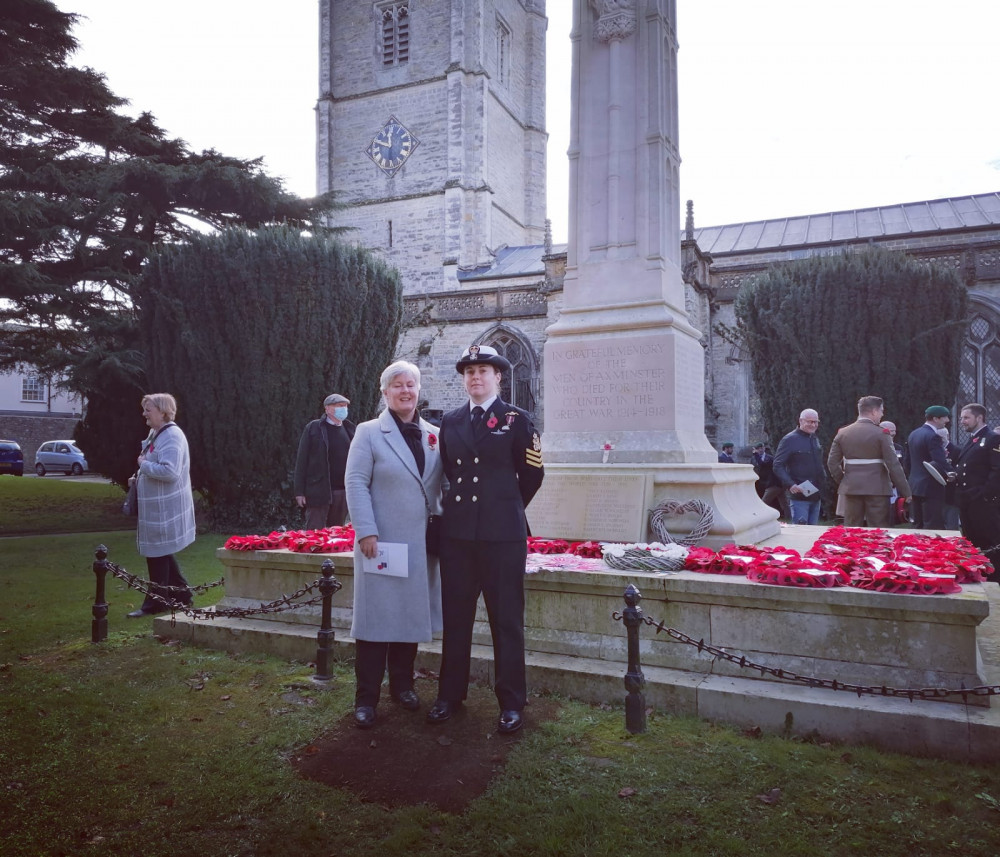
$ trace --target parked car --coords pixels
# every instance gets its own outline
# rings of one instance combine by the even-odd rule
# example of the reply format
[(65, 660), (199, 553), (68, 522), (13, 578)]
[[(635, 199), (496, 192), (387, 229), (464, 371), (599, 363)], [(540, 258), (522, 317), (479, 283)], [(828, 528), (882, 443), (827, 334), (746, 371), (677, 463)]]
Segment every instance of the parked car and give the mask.
[(64, 471), (68, 475), (82, 475), (87, 468), (87, 462), (83, 453), (72, 440), (56, 440), (43, 443), (35, 453), (35, 470), (38, 476), (43, 476), (50, 470)]
[(18, 443), (11, 440), (0, 440), (0, 474), (8, 473), (17, 476), (23, 476), (23, 453)]

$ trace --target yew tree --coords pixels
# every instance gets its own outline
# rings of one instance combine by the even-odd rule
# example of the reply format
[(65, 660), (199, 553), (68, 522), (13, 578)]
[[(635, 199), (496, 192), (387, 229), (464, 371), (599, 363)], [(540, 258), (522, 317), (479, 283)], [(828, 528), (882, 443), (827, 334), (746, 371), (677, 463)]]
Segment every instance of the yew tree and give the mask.
[(69, 64), (77, 43), (71, 32), (77, 16), (62, 12), (50, 0), (4, 0), (0, 27), (0, 371), (28, 363), (48, 378), (65, 378), (65, 386), (85, 396), (89, 405), (80, 436), (93, 467), (121, 481), (130, 461), (134, 467), (136, 436), (143, 431), (137, 400), (145, 388), (143, 345), (136, 337), (137, 308), (133, 291), (146, 259), (155, 248), (187, 238), (200, 229), (287, 223), (319, 231), (323, 213), (333, 207), (329, 196), (305, 201), (285, 191), (281, 182), (263, 172), (260, 160), (233, 159), (213, 150), (194, 152), (181, 140), (168, 137), (149, 113), (128, 114), (125, 100), (112, 93), (99, 72)]
[(859, 252), (817, 257), (776, 265), (741, 288), (735, 307), (738, 327), (750, 352), (754, 382), (761, 402), (766, 432), (774, 443), (797, 425), (798, 412), (807, 407), (815, 408), (821, 416), (820, 439), (826, 450), (839, 427), (857, 418), (856, 402), (863, 395), (876, 395), (886, 400), (886, 418), (895, 422), (902, 438), (924, 421), (924, 409), (931, 404), (953, 405), (959, 384), (961, 346), (966, 325), (967, 292), (955, 269), (915, 259), (899, 251), (869, 248)]
[(299, 437), (307, 421), (323, 415), (323, 398), (335, 391), (350, 398), (352, 421), (373, 417), (379, 401), (379, 373), (392, 361), (402, 319), (402, 293), (398, 273), (369, 252), (327, 235), (310, 236), (285, 226), (252, 231), (237, 229), (193, 237), (185, 243), (166, 247), (149, 261), (139, 288), (142, 338), (146, 349), (148, 383), (152, 391), (170, 392), (178, 399), (178, 424), (185, 430), (191, 449), (193, 486), (206, 497), (211, 527), (232, 532), (265, 532), (273, 527), (300, 523), (291, 480)]

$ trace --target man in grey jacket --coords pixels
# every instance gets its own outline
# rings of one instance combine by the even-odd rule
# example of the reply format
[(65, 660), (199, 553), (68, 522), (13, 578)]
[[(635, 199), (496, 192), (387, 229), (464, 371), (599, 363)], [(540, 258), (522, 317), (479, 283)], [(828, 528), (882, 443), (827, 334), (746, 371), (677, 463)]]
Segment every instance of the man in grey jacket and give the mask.
[(294, 475), (294, 489), (298, 505), (306, 510), (306, 529), (310, 530), (344, 525), (348, 513), (344, 480), (348, 451), (355, 432), (355, 425), (347, 420), (349, 400), (341, 394), (331, 394), (324, 399), (325, 416), (307, 423), (299, 442)]

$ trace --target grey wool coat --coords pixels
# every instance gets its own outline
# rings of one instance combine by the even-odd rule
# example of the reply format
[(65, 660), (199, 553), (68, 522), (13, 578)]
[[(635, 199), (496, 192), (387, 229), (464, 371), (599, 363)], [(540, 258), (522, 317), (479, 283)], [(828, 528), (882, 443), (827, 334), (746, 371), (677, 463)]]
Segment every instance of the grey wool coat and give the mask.
[(167, 423), (150, 445), (153, 434), (142, 443), (142, 450), (147, 457), (139, 467), (137, 481), (138, 511), (137, 542), (139, 554), (145, 557), (158, 557), (176, 553), (193, 542), (196, 535), (194, 506), (189, 472), (190, 462), (188, 443), (182, 430), (174, 423)]
[[(358, 425), (348, 456), (345, 475), (346, 498), (356, 538), (352, 638), (375, 642), (425, 642), (442, 629), (440, 576), (437, 557), (426, 555), (425, 536), (429, 502), (430, 512), (440, 516), (443, 473), (437, 427), (420, 419), (425, 465), (422, 479), (413, 456), (391, 414), (386, 410), (376, 419)], [(373, 534), (382, 542), (407, 543), (409, 570), (406, 578), (363, 573), (360, 540)]]

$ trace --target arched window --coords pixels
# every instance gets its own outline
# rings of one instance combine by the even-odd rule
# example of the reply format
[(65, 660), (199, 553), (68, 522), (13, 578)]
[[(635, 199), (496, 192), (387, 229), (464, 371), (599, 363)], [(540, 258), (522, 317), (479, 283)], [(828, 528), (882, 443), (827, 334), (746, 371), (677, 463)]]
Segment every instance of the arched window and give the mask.
[(971, 317), (962, 348), (962, 355), (958, 407), (971, 402), (979, 402), (986, 408), (989, 421), (994, 424), (1000, 420), (1000, 314), (995, 307), (973, 298), (970, 302)]
[(506, 401), (528, 412), (533, 419), (537, 419), (539, 381), (538, 360), (533, 349), (526, 339), (511, 329), (499, 326), (482, 338), (480, 343), (494, 348), (511, 363), (512, 372), (502, 378), (500, 396)]

